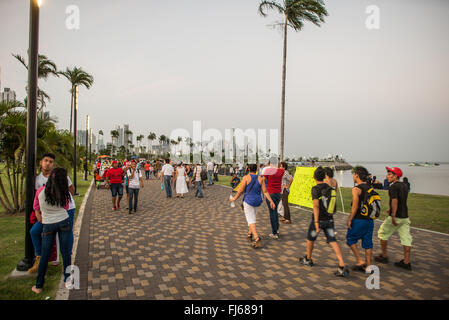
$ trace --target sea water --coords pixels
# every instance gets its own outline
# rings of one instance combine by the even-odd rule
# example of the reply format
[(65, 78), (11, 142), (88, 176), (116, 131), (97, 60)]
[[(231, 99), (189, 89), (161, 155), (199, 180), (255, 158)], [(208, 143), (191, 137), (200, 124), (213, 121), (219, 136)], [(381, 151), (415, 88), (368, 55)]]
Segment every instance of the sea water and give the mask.
[[(403, 173), (403, 177), (407, 177), (411, 186), (411, 193), (417, 193), (449, 196), (449, 164), (441, 164), (438, 166), (431, 167), (417, 166), (409, 166), (408, 163), (385, 163), (351, 162), (349, 163), (354, 166), (359, 165), (364, 166), (383, 186), (383, 183), (387, 173), (385, 167), (399, 167)], [(347, 170), (345, 171), (337, 171), (334, 177), (338, 182), (340, 186), (349, 187), (353, 187), (353, 180), (351, 170)]]

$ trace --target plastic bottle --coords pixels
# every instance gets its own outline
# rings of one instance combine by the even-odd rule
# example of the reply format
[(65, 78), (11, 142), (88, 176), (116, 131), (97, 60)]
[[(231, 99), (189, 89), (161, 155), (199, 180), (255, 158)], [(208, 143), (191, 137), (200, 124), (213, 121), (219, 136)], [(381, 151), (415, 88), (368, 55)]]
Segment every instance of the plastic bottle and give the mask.
[[(233, 200), (231, 203), (231, 208), (235, 208), (235, 203)], [(234, 198), (233, 197), (232, 193), (230, 196), (230, 199)]]

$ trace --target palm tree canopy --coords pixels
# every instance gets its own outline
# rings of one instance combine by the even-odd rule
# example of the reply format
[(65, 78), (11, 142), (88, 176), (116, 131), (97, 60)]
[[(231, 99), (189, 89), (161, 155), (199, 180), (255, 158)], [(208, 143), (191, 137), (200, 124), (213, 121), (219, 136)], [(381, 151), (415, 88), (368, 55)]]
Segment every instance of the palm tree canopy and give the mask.
[[(59, 77), (59, 73), (57, 70), (56, 64), (53, 61), (49, 60), (47, 56), (43, 55), (38, 55), (38, 78), (47, 79), (49, 75), (53, 75)], [(26, 63), (24, 58), (18, 54), (12, 54), (27, 70), (28, 68), (28, 64)]]
[(262, 1), (259, 6), (259, 12), (264, 18), (267, 14), (265, 10), (268, 9), (277, 11), (286, 17), (288, 25), (296, 31), (302, 30), (305, 21), (309, 21), (318, 26), (324, 21), (324, 17), (329, 14), (325, 8), (323, 0), (284, 0), (282, 4), (274, 1)]
[(81, 69), (83, 68), (74, 67), (73, 69), (66, 68), (65, 72), (64, 70), (58, 73), (62, 75), (66, 78), (67, 78), (72, 85), (72, 89), (76, 86), (83, 86), (87, 88), (85, 89), (90, 89), (94, 82), (94, 77), (85, 71)]

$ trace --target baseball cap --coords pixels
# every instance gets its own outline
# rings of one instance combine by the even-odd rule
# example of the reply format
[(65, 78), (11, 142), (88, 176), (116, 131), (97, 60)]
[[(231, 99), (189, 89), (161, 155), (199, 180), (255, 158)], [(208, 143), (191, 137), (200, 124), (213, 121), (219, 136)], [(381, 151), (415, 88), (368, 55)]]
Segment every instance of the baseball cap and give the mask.
[(111, 164), (117, 164), (118, 163), (117, 160), (115, 160), (111, 162), (113, 163)]
[(386, 166), (386, 170), (395, 174), (398, 178), (402, 177), (403, 174), (401, 169), (396, 167), (391, 168), (387, 167)]

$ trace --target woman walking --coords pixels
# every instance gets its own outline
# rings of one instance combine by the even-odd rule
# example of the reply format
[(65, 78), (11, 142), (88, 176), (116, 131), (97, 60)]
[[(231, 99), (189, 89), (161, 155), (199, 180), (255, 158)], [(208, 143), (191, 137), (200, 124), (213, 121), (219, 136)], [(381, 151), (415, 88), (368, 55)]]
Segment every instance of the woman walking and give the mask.
[(187, 179), (187, 175), (186, 170), (182, 164), (177, 167), (175, 172), (176, 178), (176, 190), (177, 196), (176, 194), (177, 199), (179, 197), (184, 198), (184, 193), (188, 193), (188, 189), (186, 181)]
[(36, 285), (32, 287), (32, 291), (36, 293), (41, 293), (44, 285), (47, 268), (53, 244), (57, 233), (58, 235), (63, 261), (64, 282), (71, 274), (66, 273), (67, 267), (71, 265), (70, 246), (70, 240), (73, 236), (71, 222), (67, 211), (71, 199), (69, 189), (67, 177), (67, 171), (63, 168), (55, 168), (51, 173), (45, 186), (41, 187), (36, 193), (33, 206), (37, 220), (43, 224), (42, 241), (41, 258), (39, 264)]
[(244, 193), (243, 202), (243, 208), (249, 228), (247, 237), (249, 241), (253, 240), (252, 247), (256, 248), (260, 247), (261, 241), (256, 229), (256, 215), (257, 209), (262, 203), (261, 190), (264, 194), (273, 210), (276, 206), (272, 200), (263, 182), (263, 178), (257, 175), (257, 164), (249, 164), (249, 174), (242, 179), (241, 186), (235, 196), (229, 199), (232, 202), (236, 201), (242, 193)]

